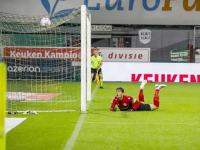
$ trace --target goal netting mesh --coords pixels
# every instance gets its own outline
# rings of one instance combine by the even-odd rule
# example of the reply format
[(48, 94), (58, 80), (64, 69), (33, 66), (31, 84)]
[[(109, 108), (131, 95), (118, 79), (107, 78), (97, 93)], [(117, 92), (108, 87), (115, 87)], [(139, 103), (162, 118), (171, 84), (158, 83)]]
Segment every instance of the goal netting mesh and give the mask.
[[(79, 110), (81, 107), (81, 64), (81, 7), (79, 8), (62, 12), (50, 17), (51, 16), (46, 15), (34, 17), (14, 15), (12, 14), (0, 13), (0, 53), (0, 62), (4, 61), (7, 65), (7, 111), (24, 111), (28, 110), (39, 111), (72, 111)], [(52, 24), (42, 27), (40, 23), (42, 18), (50, 18)]]

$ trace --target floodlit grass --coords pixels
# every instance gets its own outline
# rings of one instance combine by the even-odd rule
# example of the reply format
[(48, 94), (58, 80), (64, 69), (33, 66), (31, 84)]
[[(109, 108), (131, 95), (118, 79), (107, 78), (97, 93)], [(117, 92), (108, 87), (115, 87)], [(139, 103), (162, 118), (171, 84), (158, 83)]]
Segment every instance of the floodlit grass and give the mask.
[[(21, 100), (8, 100), (7, 103), (7, 110), (10, 111), (24, 111), (29, 110), (42, 111), (69, 110), (78, 110), (80, 107), (80, 82), (58, 81), (18, 81), (14, 80), (12, 81), (8, 81), (7, 86), (7, 92), (14, 92), (35, 93), (63, 93), (60, 95), (55, 97), (50, 100), (39, 101), (37, 100), (33, 102), (29, 101)], [(61, 101), (63, 102), (58, 102)]]
[[(73, 150), (78, 150), (82, 149), (87, 150), (113, 150), (148, 149), (167, 149), (186, 150), (191, 149), (196, 150), (200, 149), (200, 113), (199, 104), (200, 106), (199, 94), (200, 84), (186, 83), (167, 83), (167, 87), (160, 91), (160, 107), (158, 110), (146, 112), (124, 112), (117, 110), (117, 112), (111, 112), (110, 110), (111, 101), (115, 94), (115, 88), (122, 86), (125, 90), (125, 95), (129, 95), (137, 98), (138, 96), (140, 83), (121, 83), (123, 82), (111, 83), (108, 82), (104, 84), (105, 89), (98, 89), (94, 96), (80, 131), (73, 147)], [(8, 117), (27, 117), (29, 118), (12, 130), (7, 135), (7, 150), (19, 150), (23, 149), (34, 150), (42, 150), (46, 149), (51, 150), (63, 150), (68, 140), (72, 134), (81, 112), (75, 111), (77, 112), (55, 113), (39, 113), (36, 115), (24, 115), (20, 114), (16, 115), (8, 115)], [(154, 90), (155, 83), (147, 83), (144, 90), (145, 103), (153, 103)], [(92, 89), (97, 85), (93, 82)]]
[(17, 115), (9, 115), (6, 117), (28, 117), (25, 121), (18, 126), (12, 130), (8, 132), (7, 136), (6, 143), (7, 150), (56, 150), (63, 149), (65, 146), (66, 142), (71, 135), (78, 119), (80, 115), (80, 112), (70, 112), (66, 113), (60, 112), (55, 112), (48, 113), (44, 112), (36, 115), (24, 115), (21, 113)]

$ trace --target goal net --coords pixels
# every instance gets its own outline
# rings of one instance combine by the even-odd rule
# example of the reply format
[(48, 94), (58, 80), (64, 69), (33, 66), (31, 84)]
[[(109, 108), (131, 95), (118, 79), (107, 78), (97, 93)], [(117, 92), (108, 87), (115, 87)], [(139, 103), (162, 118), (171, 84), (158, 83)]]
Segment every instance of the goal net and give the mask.
[[(86, 61), (90, 62), (90, 57), (86, 58), (86, 53), (91, 53), (91, 46), (90, 42), (91, 34), (91, 17), (90, 13), (83, 4), (80, 8), (64, 11), (50, 16), (46, 15), (34, 17), (14, 15), (12, 14), (0, 13), (0, 28), (1, 32), (0, 37), (0, 46), (1, 48), (0, 61), (4, 61), (7, 65), (7, 111), (24, 111), (28, 110), (39, 111), (74, 111), (79, 110), (86, 111), (86, 97), (89, 101), (91, 98), (91, 84), (89, 81), (86, 85)], [(49, 18), (46, 23), (40, 21), (44, 18)], [(90, 75), (90, 69), (88, 69), (87, 74)]]

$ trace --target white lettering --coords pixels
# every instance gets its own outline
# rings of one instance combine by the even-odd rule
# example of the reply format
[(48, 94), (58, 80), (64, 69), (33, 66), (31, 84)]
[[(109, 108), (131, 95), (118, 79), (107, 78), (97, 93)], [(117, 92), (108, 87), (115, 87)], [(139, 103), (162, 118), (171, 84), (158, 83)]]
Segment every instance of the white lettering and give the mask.
[(8, 72), (40, 72), (40, 70), (41, 72), (40, 67), (36, 66), (36, 67), (31, 66), (29, 67), (25, 66), (27, 67), (17, 66), (8, 66), (7, 69)]
[(50, 51), (45, 51), (45, 58), (50, 58), (50, 54), (49, 56)]
[(56, 58), (55, 55), (56, 57), (55, 53), (51, 53), (51, 58)]
[(56, 53), (56, 58), (63, 58), (63, 53)]
[(13, 68), (13, 72), (17, 72), (17, 66), (13, 66), (14, 70)]
[(73, 58), (77, 58), (77, 54), (75, 53), (73, 53)]
[(32, 58), (36, 58), (36, 53), (32, 53)]
[(64, 54), (65, 58), (69, 58), (69, 54), (67, 53)]
[(42, 53), (37, 53), (37, 58), (42, 58)]
[(31, 58), (31, 54), (28, 50), (27, 53), (27, 58)]
[(15, 55), (15, 51), (11, 51), (10, 53), (10, 57), (17, 57)]
[(16, 55), (17, 58), (20, 57), (20, 52), (17, 52)]

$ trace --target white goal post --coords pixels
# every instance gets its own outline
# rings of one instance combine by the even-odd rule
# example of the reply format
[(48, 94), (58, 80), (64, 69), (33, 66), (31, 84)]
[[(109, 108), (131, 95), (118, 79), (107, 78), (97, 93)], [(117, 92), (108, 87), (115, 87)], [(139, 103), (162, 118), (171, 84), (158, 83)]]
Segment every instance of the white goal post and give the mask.
[(86, 100), (89, 101), (91, 101), (91, 14), (87, 9), (85, 5), (82, 5), (81, 8), (81, 111), (86, 111)]

